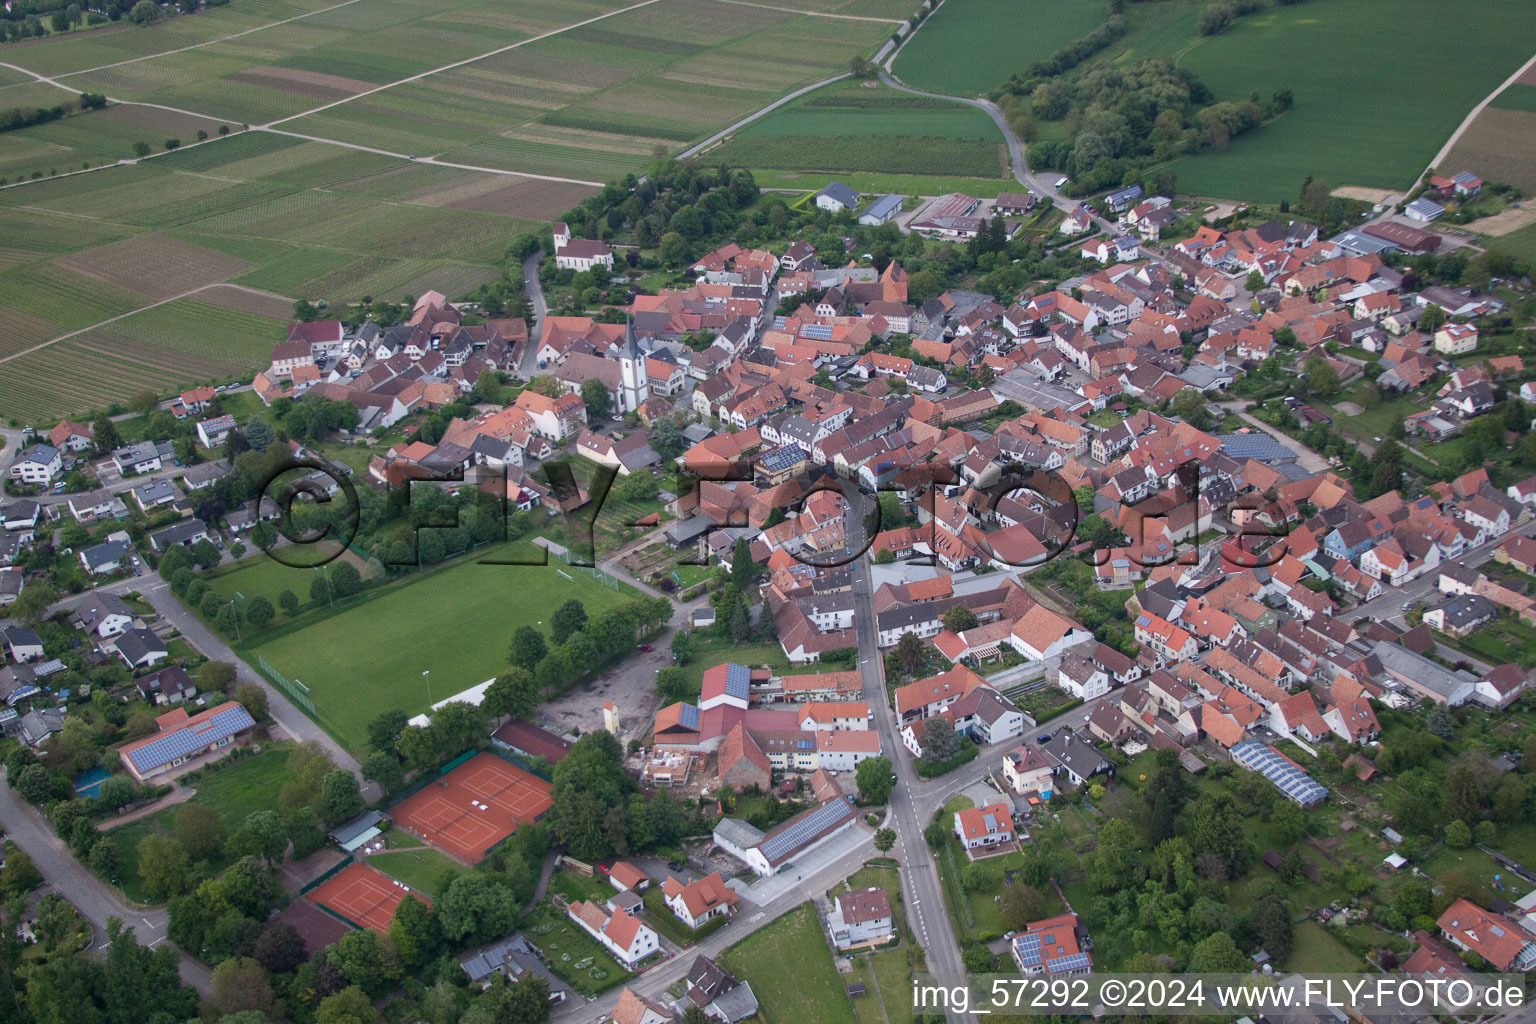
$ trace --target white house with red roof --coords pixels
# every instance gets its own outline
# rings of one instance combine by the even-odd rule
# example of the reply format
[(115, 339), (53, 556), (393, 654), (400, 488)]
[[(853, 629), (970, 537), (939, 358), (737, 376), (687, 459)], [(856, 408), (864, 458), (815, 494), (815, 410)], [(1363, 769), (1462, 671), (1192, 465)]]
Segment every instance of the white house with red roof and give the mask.
[(676, 917), (686, 926), (696, 930), (715, 917), (727, 917), (734, 913), (741, 898), (726, 885), (717, 871), (685, 885), (671, 875), (662, 882), (662, 892), (668, 906)]
[(985, 849), (1012, 842), (1015, 836), (1011, 810), (1008, 804), (1000, 802), (979, 808), (973, 807), (960, 810), (954, 814), (953, 831), (967, 851)]
[(567, 915), (629, 969), (633, 969), (637, 963), (660, 948), (658, 934), (629, 913), (621, 911), (611, 913), (598, 903), (577, 900), (567, 906)]

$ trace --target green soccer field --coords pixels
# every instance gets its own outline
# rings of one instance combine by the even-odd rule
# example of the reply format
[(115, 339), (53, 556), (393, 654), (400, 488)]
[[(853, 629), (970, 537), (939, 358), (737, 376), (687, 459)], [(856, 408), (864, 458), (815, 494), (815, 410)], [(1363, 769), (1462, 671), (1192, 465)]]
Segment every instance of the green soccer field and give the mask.
[[(507, 669), (510, 636), (522, 624), (543, 629), (552, 609), (572, 598), (579, 599), (593, 617), (639, 595), (630, 588), (611, 589), (581, 571), (556, 562), (548, 566), (490, 565), (466, 559), (414, 579), (359, 604), (246, 649), (247, 657), (263, 656), (275, 669), (309, 687), (319, 723), (357, 754), (365, 748), (366, 724), (384, 710), (398, 707), (414, 715), (427, 709), (429, 681), (433, 700), (440, 700), (486, 681)], [(292, 569), (295, 592), (306, 596), (312, 570)], [(494, 549), (486, 549), (472, 558), (493, 557)], [(262, 585), (272, 584), (269, 571), (263, 575)]]

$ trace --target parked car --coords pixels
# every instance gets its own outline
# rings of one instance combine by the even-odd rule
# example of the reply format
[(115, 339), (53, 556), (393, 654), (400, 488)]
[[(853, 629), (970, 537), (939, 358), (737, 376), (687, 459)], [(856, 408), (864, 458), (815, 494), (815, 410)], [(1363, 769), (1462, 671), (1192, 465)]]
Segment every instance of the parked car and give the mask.
[(638, 644), (637, 651), (649, 653), (653, 650), (652, 646), (648, 644)]
[(686, 870), (687, 865), (681, 861), (674, 860), (666, 863), (669, 869), (675, 872), (681, 872)]

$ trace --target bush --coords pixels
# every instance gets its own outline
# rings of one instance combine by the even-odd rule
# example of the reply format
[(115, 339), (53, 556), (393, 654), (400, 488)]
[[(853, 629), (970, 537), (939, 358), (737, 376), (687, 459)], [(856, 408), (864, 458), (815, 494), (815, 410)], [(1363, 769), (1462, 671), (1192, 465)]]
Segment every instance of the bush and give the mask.
[(930, 762), (919, 757), (916, 762), (916, 770), (921, 778), (935, 778), (943, 775), (975, 759), (979, 752), (975, 744), (967, 738), (963, 743), (960, 752), (945, 761), (939, 762)]

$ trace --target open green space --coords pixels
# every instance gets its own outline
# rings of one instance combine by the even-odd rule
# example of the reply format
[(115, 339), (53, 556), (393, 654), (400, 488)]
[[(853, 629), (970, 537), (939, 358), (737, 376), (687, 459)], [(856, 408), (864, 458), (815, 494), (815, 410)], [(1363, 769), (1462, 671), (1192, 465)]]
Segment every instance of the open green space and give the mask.
[(1312, 974), (1328, 972), (1345, 973), (1362, 970), (1365, 966), (1364, 962), (1345, 947), (1325, 928), (1314, 920), (1309, 919), (1296, 924), (1294, 931), (1294, 949), (1285, 966), (1287, 970), (1304, 974)]
[(469, 873), (470, 869), (433, 849), (423, 847), (415, 849), (394, 850), (369, 856), (366, 864), (396, 879), (416, 891), (431, 897), (438, 892), (443, 881)]
[(1097, 0), (945, 0), (895, 59), (894, 71), (906, 83), (917, 88), (952, 95), (970, 96), (984, 94), (1030, 63), (1048, 58), (1055, 50), (1094, 30), (1103, 21), (1105, 5)]
[[(1446, 19), (1434, 0), (1315, 0), (1306, 4), (1273, 6), (1241, 19), (1219, 36), (1176, 39), (1177, 49), (1146, 49), (1139, 56), (1170, 56), (1199, 76), (1218, 100), (1241, 100), (1256, 91), (1262, 98), (1284, 88), (1294, 91), (1295, 107), (1262, 128), (1234, 139), (1224, 151), (1185, 157), (1173, 163), (1180, 192), (1262, 201), (1293, 200), (1308, 174), (1333, 184), (1405, 189), (1411, 185), (1469, 110), (1529, 57), (1536, 44), (1536, 25), (1524, 0), (1493, 0), (1479, 5), (1476, 19)], [(1429, 53), (1461, 69), (1453, 76), (1428, 75), (1414, 62), (1400, 59), (1404, 52)], [(1382, 45), (1382, 29), (1391, 25), (1392, 45)]]
[[(702, 675), (709, 668), (726, 661), (753, 667), (765, 666), (773, 670), (775, 674), (781, 674), (790, 669), (790, 665), (778, 643), (738, 644), (726, 638), (704, 638), (696, 636), (695, 652), (689, 662), (681, 667), (695, 693), (702, 687)], [(819, 670), (827, 671), (833, 668), (827, 667)]]
[(966, 105), (906, 94), (871, 81), (838, 83), (807, 95), (747, 126), (710, 152), (711, 158), (753, 169), (855, 171), (1000, 177), (1006, 169), (1006, 152), (1001, 134), (988, 114)]
[[(295, 779), (288, 762), (294, 747), (292, 743), (268, 744), (257, 754), (214, 766), (189, 784), (196, 791), (191, 801), (211, 808), (218, 813), (227, 831), (233, 832), (243, 825), (247, 816), (257, 810), (275, 809), (282, 785)], [(105, 833), (118, 848), (123, 858), (122, 890), (131, 899), (141, 903), (149, 900), (138, 872), (138, 842), (148, 834), (173, 835), (172, 824), (177, 807), (170, 806)], [(216, 873), (231, 859), (220, 856), (211, 866)]]
[(854, 1024), (855, 1016), (813, 906), (806, 902), (722, 953), (720, 963), (733, 975), (751, 984), (760, 1004), (760, 1019), (766, 1024), (797, 1024), (806, 1020), (824, 1024)]
[[(580, 600), (593, 617), (636, 596), (630, 588), (611, 589), (581, 571), (556, 562), (545, 566), (482, 564), (481, 559), (514, 556), (510, 547), (483, 549), (464, 559), (409, 578), (399, 584), (369, 592), (345, 607), (317, 612), (241, 650), (247, 658), (262, 657), (290, 679), (300, 680), (309, 688), (319, 723), (353, 751), (364, 750), (366, 724), (381, 711), (396, 706), (414, 715), (429, 706), (427, 686), (439, 700), (489, 680), (507, 667), (507, 646), (514, 631), (524, 624), (541, 630), (550, 611), (571, 597)], [(289, 569), (296, 592), (306, 594), (313, 570)], [(261, 586), (271, 586), (271, 570), (261, 570)], [(225, 585), (239, 587), (237, 578), (225, 577)], [(524, 544), (515, 557), (530, 557)]]
[(609, 955), (605, 949), (561, 912), (550, 906), (543, 906), (522, 921), (521, 928), (531, 943), (538, 948), (551, 971), (583, 995), (590, 997), (621, 984), (631, 975)]

